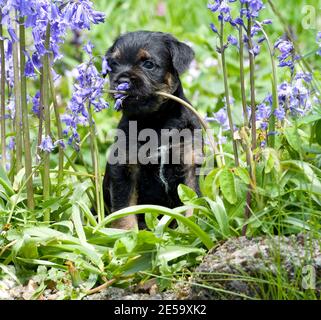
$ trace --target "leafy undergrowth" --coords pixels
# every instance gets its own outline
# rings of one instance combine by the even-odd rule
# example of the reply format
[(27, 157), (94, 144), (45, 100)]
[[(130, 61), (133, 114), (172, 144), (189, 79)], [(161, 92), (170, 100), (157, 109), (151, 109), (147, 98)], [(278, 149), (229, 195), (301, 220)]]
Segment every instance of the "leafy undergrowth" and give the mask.
[[(178, 192), (184, 206), (174, 209), (147, 205), (130, 207), (111, 214), (100, 222), (91, 212), (89, 202), (86, 198), (86, 193), (91, 190), (92, 185), (88, 177), (79, 181), (79, 173), (70, 171), (68, 177), (60, 188), (62, 196), (44, 202), (39, 195), (35, 211), (27, 209), (24, 204), (26, 196), (23, 190), (24, 186), (18, 175), (12, 185), (3, 169), (0, 173), (1, 214), (0, 263), (0, 275), (23, 284), (29, 283), (30, 294), (26, 297), (37, 299), (42, 297), (46, 291), (51, 290), (52, 297), (59, 299), (79, 299), (92, 292), (103, 283), (121, 287), (126, 287), (144, 283), (152, 278), (156, 278), (158, 291), (169, 289), (175, 281), (186, 282), (209, 248), (227, 239), (240, 236), (245, 222), (244, 211), (247, 191), (250, 180), (248, 171), (243, 167), (235, 168), (227, 166), (220, 168), (215, 168), (200, 180), (203, 197), (198, 197), (195, 192), (186, 186), (180, 184)], [(314, 165), (304, 160), (311, 155), (300, 151), (308, 147), (303, 137), (298, 135), (296, 131), (311, 121), (311, 115), (300, 119), (300, 123), (293, 132), (289, 126), (288, 133), (278, 137), (279, 150), (266, 148), (257, 153), (258, 160), (256, 168), (257, 182), (252, 194), (251, 216), (247, 222), (247, 235), (251, 236), (281, 234), (288, 235), (306, 231), (320, 239), (321, 171)], [(110, 228), (109, 224), (112, 220), (131, 214), (144, 214), (147, 229), (127, 231)], [(279, 292), (277, 288), (288, 287), (285, 276), (281, 276), (275, 288), (275, 281), (262, 280), (262, 290), (260, 297), (273, 296), (273, 292)], [(289, 288), (279, 298), (301, 297), (298, 288)], [(43, 210), (50, 209), (52, 222), (48, 224), (41, 221)], [(188, 218), (183, 215), (187, 209), (193, 209), (193, 216)], [(302, 159), (293, 160), (289, 158), (290, 153)], [(314, 114), (313, 119), (321, 117)], [(177, 223), (173, 227), (173, 219)], [(271, 284), (266, 287), (266, 281)], [(286, 296), (287, 291), (292, 295)]]

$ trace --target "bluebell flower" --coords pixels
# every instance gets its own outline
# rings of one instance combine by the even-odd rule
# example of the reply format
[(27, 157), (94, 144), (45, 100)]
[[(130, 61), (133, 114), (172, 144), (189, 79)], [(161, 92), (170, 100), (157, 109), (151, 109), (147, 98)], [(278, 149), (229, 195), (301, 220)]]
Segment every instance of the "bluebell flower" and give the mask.
[[(95, 66), (92, 57), (89, 62), (79, 65), (76, 70), (76, 81), (74, 85), (74, 91), (72, 97), (67, 106), (67, 112), (61, 118), (62, 122), (64, 122), (66, 126), (64, 133), (65, 135), (69, 135), (68, 144), (73, 144), (76, 149), (78, 149), (78, 144), (80, 140), (77, 130), (78, 125), (85, 126), (89, 124), (88, 117), (88, 112), (89, 108), (93, 108), (94, 112), (98, 112), (109, 107), (108, 103), (103, 98), (103, 92), (106, 81), (98, 71)], [(93, 47), (90, 43), (86, 51), (90, 53)]]
[(14, 150), (15, 146), (15, 137), (11, 137), (9, 138), (8, 149), (10, 150)]
[(69, 1), (63, 10), (64, 21), (69, 24), (72, 29), (85, 29), (83, 28), (90, 29), (90, 24), (97, 24), (105, 21), (105, 17), (104, 13), (97, 11), (93, 10), (93, 2), (86, 0), (80, 0), (76, 1)]
[(238, 45), (238, 39), (235, 37), (231, 35), (228, 36), (228, 41), (231, 45), (236, 46)]
[(92, 50), (94, 47), (92, 43), (90, 42), (92, 41), (88, 41), (87, 43), (83, 48), (87, 54), (88, 53), (91, 57), (92, 55)]
[(284, 108), (280, 107), (276, 109), (275, 108), (274, 113), (275, 117), (280, 121), (283, 121), (285, 118), (286, 114)]
[(47, 136), (43, 138), (41, 144), (39, 145), (39, 149), (45, 152), (49, 153), (53, 151), (55, 147), (50, 136)]
[[(116, 99), (116, 103), (115, 101), (114, 109), (117, 111), (119, 111), (123, 108), (122, 107), (123, 100), (128, 96), (122, 93), (117, 93), (113, 95)], [(129, 90), (130, 87), (128, 83), (126, 82), (122, 83), (120, 83), (115, 89), (115, 90), (120, 91), (125, 91)]]
[(270, 105), (265, 103), (262, 103), (257, 106), (257, 110), (256, 114), (257, 120), (264, 120), (269, 119), (271, 112), (271, 107)]
[(110, 72), (112, 71), (111, 67), (109, 66), (108, 61), (106, 57), (103, 57), (102, 62), (102, 72), (101, 72), (103, 76), (105, 76)]
[(280, 51), (281, 55), (278, 56), (279, 63), (279, 67), (289, 67), (292, 72), (293, 72), (294, 68), (294, 61), (293, 57), (294, 53), (294, 48), (293, 44), (290, 41), (286, 40), (280, 39), (276, 42), (274, 47)]
[(40, 114), (40, 91), (37, 91), (37, 92), (33, 98), (32, 99), (32, 111), (38, 118)]
[(218, 30), (217, 29), (213, 23), (210, 23), (210, 27), (213, 32), (217, 34), (218, 34)]

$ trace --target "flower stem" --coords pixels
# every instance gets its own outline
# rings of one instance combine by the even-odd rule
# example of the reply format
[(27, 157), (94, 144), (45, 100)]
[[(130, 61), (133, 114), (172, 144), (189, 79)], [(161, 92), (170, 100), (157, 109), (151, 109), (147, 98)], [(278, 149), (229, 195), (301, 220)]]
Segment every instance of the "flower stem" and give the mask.
[[(0, 83), (1, 101), (0, 100), (1, 107), (1, 157), (1, 161), (3, 168), (5, 168), (6, 162), (6, 137), (5, 116), (5, 85), (6, 81), (5, 66), (5, 56), (4, 47), (3, 32), (3, 28), (1, 22), (0, 25), (0, 41), (1, 71), (1, 79)], [(2, 14), (0, 12), (0, 23), (2, 19)]]
[[(41, 67), (40, 72), (40, 89), (39, 108), (39, 115), (38, 113), (39, 119), (38, 136), (37, 141), (37, 145), (40, 146), (42, 141), (43, 131), (43, 111), (44, 113), (43, 106), (43, 67)], [(37, 152), (36, 160), (36, 164), (38, 164), (39, 163), (41, 158), (40, 153), (41, 152), (39, 148), (37, 148), (36, 154)]]
[(255, 65), (254, 60), (253, 45), (251, 35), (252, 21), (250, 17), (248, 20), (247, 32), (248, 42), (249, 55), (250, 69), (250, 81), (251, 103), (251, 124), (252, 146), (252, 150), (253, 152), (256, 148), (257, 144), (256, 131), (256, 105), (255, 84)]
[[(269, 131), (273, 133), (275, 130), (276, 124), (275, 111), (279, 106), (278, 100), (277, 85), (278, 87), (277, 79), (277, 75), (275, 62), (271, 43), (267, 34), (260, 23), (256, 21), (256, 23), (260, 28), (266, 40), (271, 60), (272, 72), (272, 94), (273, 100), (272, 104), (271, 115), (269, 121)], [(268, 137), (268, 143), (269, 147), (274, 148), (275, 144), (275, 135), (273, 134)]]
[(28, 112), (27, 99), (27, 90), (25, 72), (25, 43), (25, 34), (24, 19), (22, 16), (20, 19), (19, 31), (20, 37), (20, 70), (21, 92), (21, 104), (22, 116), (23, 130), (23, 134), (25, 157), (25, 175), (28, 179), (26, 184), (27, 196), (27, 204), (29, 209), (33, 209), (34, 207), (33, 179), (32, 178), (32, 167), (31, 148), (29, 130)]
[(240, 68), (240, 73), (241, 89), (242, 105), (243, 109), (244, 125), (245, 127), (249, 127), (249, 121), (247, 108), (246, 97), (245, 82), (244, 63), (244, 52), (243, 33), (243, 29), (241, 25), (239, 28), (239, 42), (240, 46), (239, 50)]
[[(63, 132), (59, 113), (57, 100), (56, 95), (53, 78), (52, 71), (51, 73), (49, 69), (49, 81), (51, 94), (53, 102), (55, 115), (56, 119), (57, 131), (58, 135), (58, 139), (62, 142), (63, 138)], [(63, 181), (64, 159), (64, 151), (62, 145), (61, 146), (59, 142), (58, 145), (59, 149), (58, 160), (58, 176), (57, 180), (58, 180), (57, 186), (56, 193), (58, 197), (61, 195), (61, 186)]]
[(227, 108), (227, 112), (232, 139), (235, 164), (237, 166), (239, 166), (239, 161), (236, 141), (234, 138), (234, 126), (232, 116), (230, 101), (228, 82), (227, 71), (226, 63), (225, 58), (225, 50), (223, 34), (224, 28), (224, 23), (222, 19), (221, 23), (220, 42), (221, 57), (223, 73), (224, 82), (225, 94), (226, 104)]
[[(22, 130), (21, 126), (22, 116), (21, 103), (20, 99), (21, 93), (19, 67), (19, 42), (13, 42), (13, 49), (12, 53), (13, 57), (13, 62), (14, 84), (14, 91), (15, 113), (15, 130), (16, 132), (15, 137), (16, 167), (16, 172), (17, 174), (22, 167)], [(15, 30), (18, 35), (17, 28), (17, 24), (18, 23), (14, 22)]]
[(95, 128), (91, 111), (90, 103), (88, 106), (89, 123), (90, 133), (90, 144), (92, 160), (93, 165), (94, 169), (95, 183), (95, 192), (97, 212), (98, 218), (98, 222), (101, 223), (101, 222), (104, 218), (104, 202), (102, 188), (102, 184), (100, 172), (99, 167), (99, 154), (96, 137), (95, 134)]
[[(44, 118), (45, 136), (49, 137), (51, 133), (50, 122), (50, 117), (49, 94), (49, 84), (48, 79), (50, 71), (49, 68), (49, 54), (47, 51), (43, 58), (43, 64), (42, 93), (42, 97), (44, 112)], [(43, 181), (43, 196), (45, 201), (49, 199), (50, 195), (50, 152), (45, 151), (43, 156), (44, 160)], [(45, 46), (46, 50), (49, 50), (50, 34), (50, 26), (49, 22), (46, 29), (46, 33)], [(50, 222), (50, 213), (49, 209), (44, 211), (44, 222)]]

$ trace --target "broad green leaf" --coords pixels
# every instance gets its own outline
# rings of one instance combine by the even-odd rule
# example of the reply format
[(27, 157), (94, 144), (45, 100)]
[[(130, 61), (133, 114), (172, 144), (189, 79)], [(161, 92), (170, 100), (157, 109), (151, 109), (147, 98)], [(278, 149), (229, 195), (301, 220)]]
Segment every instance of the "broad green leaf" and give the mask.
[(179, 197), (183, 204), (188, 204), (192, 202), (194, 200), (198, 198), (196, 192), (189, 187), (183, 184), (179, 184), (178, 189), (178, 193)]
[(279, 172), (280, 170), (280, 164), (277, 152), (274, 149), (270, 148), (265, 148), (262, 153), (265, 161), (264, 162), (264, 169), (267, 174), (271, 172), (273, 168), (277, 171)]
[(250, 184), (250, 176), (248, 170), (246, 168), (238, 167), (233, 170), (236, 175), (246, 184)]
[(235, 204), (237, 201), (237, 196), (236, 191), (235, 180), (234, 176), (230, 170), (229, 168), (224, 168), (220, 174), (219, 176), (219, 180), (220, 188), (225, 199), (231, 204)]
[(124, 275), (130, 275), (139, 272), (152, 269), (153, 256), (150, 252), (145, 254), (136, 256), (129, 259), (128, 260), (125, 265), (121, 267), (121, 274)]
[(221, 171), (223, 169), (219, 168), (215, 168), (205, 177), (203, 187), (203, 193), (204, 195), (209, 197), (213, 197), (213, 193), (215, 196), (215, 194), (213, 191), (213, 185), (215, 180), (217, 176)]
[(302, 142), (297, 129), (293, 127), (287, 127), (284, 131), (285, 136), (288, 142), (293, 149), (299, 153), (300, 153), (301, 149)]

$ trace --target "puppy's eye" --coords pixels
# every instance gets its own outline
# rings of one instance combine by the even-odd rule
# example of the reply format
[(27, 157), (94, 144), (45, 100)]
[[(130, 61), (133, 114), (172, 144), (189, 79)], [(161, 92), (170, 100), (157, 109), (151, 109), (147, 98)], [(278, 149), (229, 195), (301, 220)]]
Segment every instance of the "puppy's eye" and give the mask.
[(147, 60), (143, 62), (142, 66), (147, 69), (153, 69), (155, 65), (152, 61), (148, 60)]
[(117, 67), (118, 65), (119, 67), (119, 63), (117, 61), (113, 60), (112, 59), (109, 63), (109, 64), (112, 69)]

